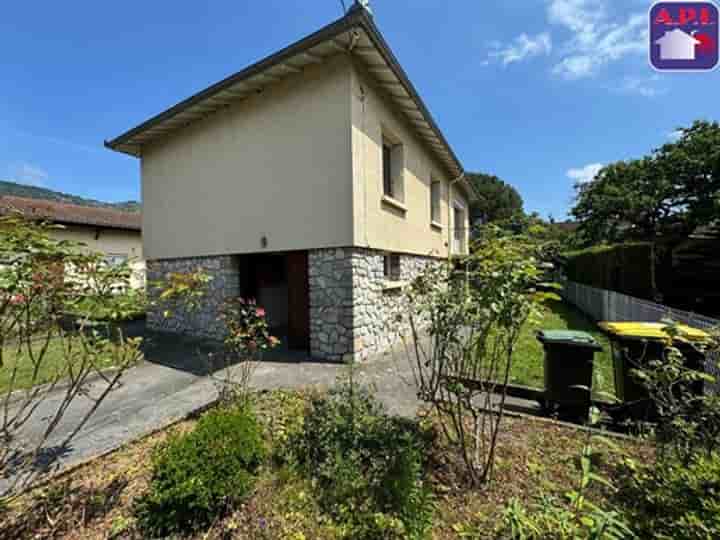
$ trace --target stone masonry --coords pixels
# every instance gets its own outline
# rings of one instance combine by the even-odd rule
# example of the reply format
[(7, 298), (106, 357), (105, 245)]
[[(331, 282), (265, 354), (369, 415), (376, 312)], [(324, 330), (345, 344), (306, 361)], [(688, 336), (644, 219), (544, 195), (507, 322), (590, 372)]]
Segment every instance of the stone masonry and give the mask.
[[(399, 294), (399, 290), (390, 286), (384, 277), (382, 251), (358, 248), (311, 250), (309, 260), (310, 292), (311, 353), (313, 357), (333, 361), (362, 361), (374, 354), (382, 353), (394, 345), (402, 331), (391, 319), (393, 315), (394, 298)], [(401, 255), (401, 282), (408, 282), (414, 279), (430, 264), (442, 264), (442, 260), (412, 255)]]
[(171, 315), (167, 318), (164, 313), (167, 306), (156, 306), (148, 311), (147, 325), (150, 329), (205, 338), (222, 339), (225, 334), (225, 328), (218, 316), (223, 302), (228, 298), (240, 296), (240, 277), (238, 259), (232, 256), (214, 256), (191, 258), (147, 261), (147, 270), (148, 291), (151, 299), (156, 299), (158, 290), (153, 284), (163, 282), (168, 273), (186, 273), (201, 270), (213, 278), (208, 284), (206, 294), (197, 309), (190, 312), (180, 309), (171, 308)]
[[(382, 251), (359, 248), (332, 248), (308, 251), (308, 262), (310, 318), (310, 353), (313, 358), (335, 362), (361, 361), (390, 349), (397, 341), (402, 330), (392, 319), (397, 296), (400, 292), (398, 285), (389, 283), (384, 278)], [(240, 275), (238, 258), (233, 256), (217, 256), (148, 261), (147, 268), (149, 297), (158, 296), (153, 283), (162, 282), (168, 273), (187, 273), (201, 269), (212, 277), (208, 289), (197, 310), (188, 312), (172, 307), (170, 317), (165, 317), (164, 312), (167, 306), (157, 306), (148, 312), (148, 327), (156, 330), (214, 339), (223, 339), (225, 330), (218, 316), (224, 300), (240, 296)], [(411, 255), (400, 255), (401, 267), (400, 282), (413, 281), (429, 264), (444, 264), (440, 259)]]

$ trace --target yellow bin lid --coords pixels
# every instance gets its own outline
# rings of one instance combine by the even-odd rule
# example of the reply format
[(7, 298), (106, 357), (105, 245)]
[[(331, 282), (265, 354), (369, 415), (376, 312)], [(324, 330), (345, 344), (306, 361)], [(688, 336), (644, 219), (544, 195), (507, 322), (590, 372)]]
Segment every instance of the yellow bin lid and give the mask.
[[(613, 336), (638, 339), (667, 340), (670, 336), (666, 333), (665, 328), (670, 325), (663, 323), (633, 322), (602, 322), (598, 325), (604, 330)], [(707, 340), (709, 336), (705, 331), (681, 324), (676, 326), (680, 335), (676, 339), (689, 342), (702, 342)]]

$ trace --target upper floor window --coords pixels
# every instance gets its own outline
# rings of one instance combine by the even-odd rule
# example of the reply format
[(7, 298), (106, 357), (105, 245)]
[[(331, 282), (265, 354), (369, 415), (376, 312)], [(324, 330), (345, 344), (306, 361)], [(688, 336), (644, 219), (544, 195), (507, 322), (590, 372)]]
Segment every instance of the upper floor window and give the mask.
[(453, 207), (453, 252), (457, 254), (462, 254), (466, 253), (466, 248), (465, 243), (467, 228), (465, 213), (465, 208), (461, 204), (456, 202)]
[(383, 187), (383, 195), (392, 199), (402, 202), (404, 198), (403, 171), (404, 171), (404, 153), (403, 146), (398, 139), (388, 133), (383, 133), (382, 142), (382, 165)]
[(436, 180), (431, 180), (430, 199), (431, 222), (435, 224), (441, 224), (441, 182)]

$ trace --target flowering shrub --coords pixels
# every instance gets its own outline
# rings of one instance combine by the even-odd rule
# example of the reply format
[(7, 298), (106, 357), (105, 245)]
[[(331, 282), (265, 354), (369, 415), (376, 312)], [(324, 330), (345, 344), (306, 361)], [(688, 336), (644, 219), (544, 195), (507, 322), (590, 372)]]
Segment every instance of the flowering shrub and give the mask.
[(280, 343), (279, 339), (271, 335), (267, 321), (265, 309), (257, 305), (256, 301), (252, 299), (237, 298), (226, 301), (222, 308), (220, 316), (227, 328), (228, 334), (225, 340), (226, 349), (234, 353), (241, 360), (248, 359), (259, 352), (274, 348)]
[(256, 301), (251, 299), (235, 298), (226, 301), (222, 307), (220, 317), (227, 329), (227, 335), (224, 341), (223, 352), (221, 358), (223, 365), (219, 366), (215, 365), (211, 362), (211, 367), (222, 368), (212, 377), (217, 384), (219, 396), (221, 401), (238, 403), (242, 405), (247, 403), (249, 397), (248, 386), (254, 370), (255, 365), (253, 361), (263, 351), (270, 350), (279, 344), (280, 340), (270, 334), (265, 309), (257, 305)]

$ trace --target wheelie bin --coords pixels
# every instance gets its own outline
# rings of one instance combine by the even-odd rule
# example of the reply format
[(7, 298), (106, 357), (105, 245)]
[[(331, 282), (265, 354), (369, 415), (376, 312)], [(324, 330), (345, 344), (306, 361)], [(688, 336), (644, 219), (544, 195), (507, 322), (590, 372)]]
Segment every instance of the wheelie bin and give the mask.
[[(634, 369), (642, 369), (652, 361), (663, 360), (666, 346), (672, 345), (679, 349), (685, 359), (685, 365), (689, 368), (700, 371), (704, 369), (704, 355), (696, 346), (701, 344), (710, 337), (701, 330), (683, 325), (677, 325), (679, 334), (673, 338), (666, 332), (667, 324), (663, 323), (631, 322), (602, 322), (598, 324), (610, 337), (614, 370), (616, 395), (620, 403), (615, 416), (617, 420), (629, 419), (637, 421), (656, 421), (657, 411), (646, 389), (633, 372)], [(703, 392), (703, 384), (693, 386), (693, 392)]]
[(546, 407), (557, 410), (560, 415), (582, 420), (586, 420), (591, 406), (594, 354), (603, 349), (590, 334), (584, 332), (557, 330), (543, 330), (537, 333), (537, 338), (543, 345), (545, 351), (544, 370)]

